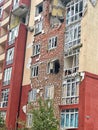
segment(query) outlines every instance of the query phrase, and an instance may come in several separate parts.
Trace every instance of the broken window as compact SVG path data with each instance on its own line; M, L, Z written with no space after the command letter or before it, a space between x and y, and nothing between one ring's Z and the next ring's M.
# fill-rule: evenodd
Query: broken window
M49 39L48 44L48 49L50 50L56 48L57 44L57 37L53 37Z
M36 15L40 15L38 14L42 13L43 9L43 3L41 3L37 5L36 8Z
M47 66L47 73L53 73L57 74L59 72L60 66L59 60L55 60L50 62L49 62Z
M0 106L1 108L6 107L7 107L8 101L9 89L6 89L2 91L1 94L1 99Z
M40 54L40 44L37 44L33 46L33 56Z
M12 63L13 62L14 54L14 47L9 49L8 49L7 53L6 62L7 65Z
M79 103L79 82L78 78L69 78L71 79L67 79L65 84L63 85L62 90L62 103L65 104L75 104Z
M72 1L69 3L68 4L66 7L66 13L67 11L66 16L66 25L68 25L76 21L79 21L81 19L83 11L83 0L74 0L76 1Z
M64 73L65 76L70 75L77 72L78 71L79 63L79 54L78 53L67 57L65 57L64 69L65 75Z
M69 27L66 29L65 38L65 49L66 51L70 48L76 45L80 44L80 40L81 30L80 23L73 25Z
M33 65L31 69L31 77L34 77L38 76L38 67L39 69L38 65Z

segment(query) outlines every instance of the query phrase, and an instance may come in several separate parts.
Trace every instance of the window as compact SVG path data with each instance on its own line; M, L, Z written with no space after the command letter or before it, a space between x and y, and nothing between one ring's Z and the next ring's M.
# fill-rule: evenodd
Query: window
M65 44L65 50L67 50L72 47L76 45L80 44L81 28L80 23L76 24L67 28L66 31L65 37L66 35L65 40L66 43Z
M3 11L2 7L0 7L0 19L2 17L2 13Z
M10 29L9 36L9 43L8 44L10 45L14 43L15 41L15 39L18 35L18 31L19 27L18 26L16 27L11 30Z
M12 71L12 67L10 68L5 69L4 73L3 86L11 84L10 83L11 75Z
M29 92L29 96L28 100L29 102L36 101L37 89L33 89Z
M79 80L76 78L70 78L72 79L67 79L66 82L67 83L63 85L62 90L62 103L65 104L75 104L79 103Z
M35 25L35 35L41 33L42 31L42 21L38 21L40 22L36 22Z
M66 24L68 25L72 23L81 19L83 10L83 0L74 0L76 1L72 1L69 3L68 4L66 7L67 14L66 15Z
M33 46L33 56L38 55L40 52L40 44L37 44Z
M53 73L57 74L59 71L60 66L59 61L60 60L54 60L50 62L49 62L47 66L47 73Z
M53 37L49 39L48 44L48 49L50 50L56 48L57 44L57 37Z
M27 128L31 128L32 126L32 114L30 113L27 114L27 119L26 124Z
M68 109L66 110L62 110L61 115L61 128L71 129L72 128L77 128L78 126L78 109Z
M9 89L6 89L2 91L1 95L1 99L0 106L1 108L6 107L7 107L8 101Z
M53 99L54 97L54 86L46 86L45 89L45 99Z
M42 13L43 9L43 3L40 3L40 4L36 6L36 15L40 15L38 14Z
M16 9L19 5L19 0L14 0L13 3L13 9Z
M35 77L38 76L38 65L34 65L31 69L31 77Z
M67 56L64 61L65 63L64 62L64 67L65 69L64 68L65 74L64 76L67 76L72 74L78 72L79 66L79 56L78 51L77 53L70 56Z
M9 48L7 52L6 63L7 65L12 63L13 62L14 54L14 47L10 49Z

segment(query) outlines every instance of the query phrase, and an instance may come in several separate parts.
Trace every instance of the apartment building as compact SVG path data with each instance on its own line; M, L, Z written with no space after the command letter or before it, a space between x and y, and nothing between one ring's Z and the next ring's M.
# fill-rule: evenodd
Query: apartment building
M98 93L97 95L98 87L98 71L97 67L98 61L98 55L97 53L98 49L97 44L98 26L98 4L96 0L38 0L34 1L24 0L0 0L0 111L6 122L6 126L8 130L15 129L19 127L18 120L26 121L27 128L30 128L32 125L32 115L29 111L29 105L30 103L35 106L38 106L37 101L40 96L44 100L48 99L52 99L54 103L55 116L59 119L60 125L59 129L64 130L98 130L98 124L97 122L98 118L97 114L98 110L98 99L97 101Z
M30 19L28 29L28 38L27 42L25 66L23 82L23 90L21 102L20 118L25 120L26 118L28 128L32 125L32 115L28 112L29 103L31 103L35 106L37 106L37 102L36 102L39 97L43 97L43 100L50 98L54 101L55 114L60 121L60 129L65 130L71 130L69 129L78 130L94 130L98 129L96 111L97 113L97 85L98 79L97 74L98 76L97 65L97 33L98 35L97 28L97 22L98 24L97 17L97 1L89 0L62 0L40 1L33 2L31 1ZM30 78L25 77L28 74ZM25 100L23 100L25 96Z
M27 31L28 17L29 5L29 1L25 0L1 0L0 3L0 94L0 110L3 117L5 116L6 120L6 125L7 129L15 129L17 125L17 121L19 106L20 96L22 83L23 71L24 61L25 51L26 39Z

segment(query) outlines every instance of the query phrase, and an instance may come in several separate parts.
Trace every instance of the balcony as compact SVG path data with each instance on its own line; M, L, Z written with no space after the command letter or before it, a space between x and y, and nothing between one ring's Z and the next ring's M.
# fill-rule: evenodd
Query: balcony
M5 53L1 54L0 55L0 62L2 62L5 58Z
M0 37L0 44L2 44L2 43L6 42L7 38L7 35L7 34Z
M4 2L4 0L0 0L0 7Z
M8 0L8 2L7 0L3 7L4 10L10 6L12 2L12 0Z
M12 9L13 14L17 16L21 16L26 13L27 13L29 5L29 1L27 0L23 0L16 2L18 1L14 0L13 7L13 11Z
M2 73L0 73L0 80L2 80Z
M9 24L9 19L10 17L9 16L2 20L1 24L0 22L1 26L2 27L7 26L8 22Z

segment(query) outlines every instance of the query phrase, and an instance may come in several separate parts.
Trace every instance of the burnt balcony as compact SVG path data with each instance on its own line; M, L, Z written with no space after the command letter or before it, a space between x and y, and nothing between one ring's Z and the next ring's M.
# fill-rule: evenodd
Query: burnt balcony
M27 0L17 0L19 1L14 0L13 5L13 9L12 10L13 14L17 16L21 16L27 13L29 5L30 2Z

